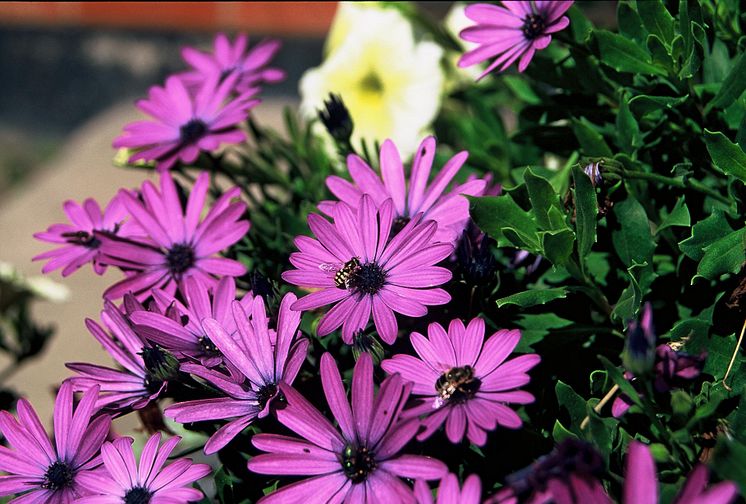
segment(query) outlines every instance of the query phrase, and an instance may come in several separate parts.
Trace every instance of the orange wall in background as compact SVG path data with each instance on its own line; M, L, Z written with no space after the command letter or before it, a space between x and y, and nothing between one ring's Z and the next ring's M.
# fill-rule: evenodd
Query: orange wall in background
M282 35L324 35L328 30L336 8L336 2L137 2L2 2L0 6L0 24L31 25L110 27L132 28L137 29L195 30L214 31L218 29L236 29Z

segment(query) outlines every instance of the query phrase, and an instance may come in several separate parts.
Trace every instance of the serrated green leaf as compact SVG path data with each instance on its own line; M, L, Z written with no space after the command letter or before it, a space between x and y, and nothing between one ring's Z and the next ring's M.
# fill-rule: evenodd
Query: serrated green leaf
M650 226L646 212L640 203L630 195L626 200L614 206L614 214L620 225L620 230L612 232L612 242L619 257L625 265L629 267L633 264L652 263L652 256L655 246L651 233Z
M733 231L727 220L723 211L719 209L715 209L712 214L705 219L695 224L692 228L692 233L690 237L680 242L679 245L680 250L687 256L696 261L700 261L704 255L704 249L708 246L724 236L724 235Z
M711 244L704 248L704 254L697 268L697 274L692 281L693 283L699 276L710 280L715 280L725 273L737 273L741 268L746 259L746 244L744 241L746 238L746 227L735 231L733 231Z
M566 14L570 21L570 28L572 31L574 40L581 44L585 43L589 37L593 28L592 24L577 5L573 5L567 10Z
M619 27L619 31L625 36L640 43L643 43L647 37L647 32L637 11L633 8L631 3L627 2L619 2L617 6L617 19Z
M630 154L642 145L642 140L639 126L636 119L630 111L627 95L623 95L620 100L620 105L616 120L617 143L622 150Z
M714 164L717 167L724 173L735 177L741 180L741 182L746 182L746 154L740 146L731 142L722 132L713 132L705 129L705 140L707 149Z
M582 149L587 156L594 157L612 157L612 152L601 134L597 131L596 127L589 122L584 117L579 120L573 120L572 125L573 131Z
M723 109L732 104L735 100L739 98L746 88L746 57L743 52L736 59L732 68L723 82L717 94L708 104L705 110L705 113L715 107Z
M689 94L681 97L653 96L643 95L635 96L629 100L629 106L633 113L641 117L657 111L673 109L687 101Z
M621 392L628 396L631 401L636 404L640 404L639 394L628 380L624 378L622 371L616 366L611 363L608 359L600 355L598 357L607 373L611 381L618 385Z
M644 269L648 266L647 262L642 264L635 264L628 269L629 284L622 292L619 299L615 304L611 315L614 319L624 323L636 318L638 312L641 305L643 294L640 284L640 279Z
M664 216L659 227L656 229L656 235L664 229L671 227L689 227L691 224L689 211L683 196L682 198L678 199L672 210L668 215Z
M555 386L555 391L559 405L563 408L567 410L570 418L570 431L576 434L581 435L580 425L587 414L586 400L578 394L568 385L558 380Z
M670 45L674 37L674 19L665 7L662 0L646 0L637 3L637 11L646 29L651 33L658 35L665 42Z
M623 36L604 30L594 30L594 34L598 42L601 55L600 61L604 64L620 72L637 73L648 75L655 75L664 76L668 74L665 69L652 63L650 53L645 49L633 41Z
M527 189L533 212L540 229L549 230L559 229L554 226L549 217L549 210L553 207L560 208L559 197L555 192L548 180L535 174L531 169L527 169L524 175L524 180Z
M574 193L574 198L576 211L575 228L578 245L578 253L581 261L581 265L584 269L585 259L590 253L593 245L596 241L596 234L597 216L598 212L596 190L587 174L578 166L574 166L572 173L575 186Z
M540 289L538 288L521 292L501 298L496 301L498 308L510 304L525 308L537 305L542 305L554 300L566 297L568 290L564 287L550 288Z
M573 251L573 247L575 240L575 236L572 230L568 228L560 231L546 232L542 234L542 250L541 254L549 260L556 266L566 266Z
M573 324L572 321L562 318L552 313L541 313L537 314L520 314L517 324L521 329L521 339L514 351L520 353L532 351L532 345L541 341L554 329L560 329Z
M502 196L469 197L470 205L470 213L479 228L497 240L503 235L511 241L515 247L526 247L532 252L537 252L540 248L537 225L531 214L521 209L509 195Z

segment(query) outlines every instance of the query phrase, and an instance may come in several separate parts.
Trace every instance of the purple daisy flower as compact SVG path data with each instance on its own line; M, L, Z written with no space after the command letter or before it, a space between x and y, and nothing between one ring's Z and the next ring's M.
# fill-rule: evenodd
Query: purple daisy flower
M460 36L463 40L476 43L478 47L463 54L458 63L459 67L468 67L492 58L497 57L477 79L481 79L497 67L502 72L519 59L518 72L524 72L537 50L545 49L551 42L551 34L566 28L569 24L569 18L563 15L573 4L572 0L557 1L553 0L517 0L502 2L502 6L486 4L473 4L466 7L465 16L478 23L461 31Z
M431 491L426 482L422 480L416 480L414 488L415 496L418 504L479 504L481 501L481 482L478 476L473 474L466 478L464 482L463 488L459 488L459 483L458 478L454 473L449 473L441 480L437 495L437 500L433 500L433 496Z
M411 334L410 340L419 358L400 353L382 362L381 366L388 374L399 373L406 380L413 382L413 394L424 399L423 404L408 411L406 415L427 415L422 421L426 429L417 436L419 440L428 439L445 421L447 438L453 443L460 443L465 433L471 442L480 446L486 443L486 432L500 426L514 429L522 426L522 419L505 403L526 404L534 401L533 395L517 389L530 381L527 371L540 362L540 356L531 353L505 361L520 340L521 335L519 330L499 330L484 342L485 324L481 317L470 320L467 328L459 319L452 320L447 333L439 323L431 323L428 327L428 338L416 332Z
M268 67L270 61L281 47L280 41L270 39L261 41L252 48L248 49L249 38L244 34L237 35L233 45L224 33L218 33L215 38L213 52L209 53L190 47L185 47L182 51L182 58L193 67L192 71L185 72L179 76L188 87L197 86L206 80L214 76L223 79L233 73L237 74L237 79L235 83L235 91L242 93L255 89L262 84L283 81L286 75L284 71L278 68Z
M115 305L106 300L104 309L101 313L101 320L105 329L91 319L86 319L85 324L89 331L111 356L123 369L114 369L94 364L73 362L65 366L79 374L69 379L76 391L86 391L92 388L100 388L101 392L96 403L96 408L105 408L117 412L123 412L131 408L140 410L157 398L167 385L165 381L154 375L154 371L148 368L147 362L158 363L162 360L162 353L159 349L149 346L136 334Z
M210 340L201 322L206 318L214 319L231 336L237 331L230 305L236 300L236 289L234 277L223 277L218 283L212 297L207 287L191 278L185 281L184 295L186 299L186 306L175 297L160 289L152 290L156 304L165 313L160 313L142 310L134 311L129 317L139 334L157 344L180 358L195 361L208 368L220 365L223 361L222 354ZM246 294L240 302L246 309L250 309L254 297L250 294ZM174 318L165 312L168 307L174 307L179 317Z
M309 340L300 337L299 328L301 313L290 308L296 300L295 294L287 294L281 299L276 332L269 329L263 297L254 297L250 318L239 301L232 302L233 314L238 331L235 335L230 335L217 320L210 318L203 319L202 324L210 340L239 373L239 377L226 374L194 364L184 364L181 369L205 380L224 393L226 397L198 400L175 404L164 411L166 415L181 423L215 420L232 419L208 439L204 449L207 454L216 453L257 418L267 417L272 401L278 396L278 386L282 383L292 384L306 356Z
M100 275L106 271L106 264L101 261L101 242L93 233L102 231L121 236L132 236L136 225L131 221L123 225L128 215L118 196L114 196L103 212L97 202L90 197L81 205L71 200L64 202L64 210L72 224L53 224L45 232L35 233L34 237L41 241L62 245L57 248L36 256L32 260L49 260L41 270L45 274L63 267L62 276L67 276L76 271L85 264L90 262L95 272Z
M485 187L485 180L473 179L446 192L447 187L466 161L469 152L461 151L447 162L428 187L428 183L436 150L436 139L431 136L424 139L420 145L413 163L409 186L406 182L404 168L398 151L392 140L386 140L381 147L380 155L381 177L357 155L350 155L347 159L348 170L354 183L337 176L327 177L327 186L335 196L355 209L359 206L361 194L368 194L379 207L386 199L392 198L394 205L394 229L399 231L415 214L424 213L424 219L435 220L438 225L434 240L455 243L464 229L469 219L469 202L463 195L481 195ZM334 218L337 202L325 201L318 206L321 210Z
M649 448L636 440L630 444L627 457L623 495L623 504L659 504L657 474L654 460ZM738 487L733 481L725 481L707 488L709 476L707 467L703 465L697 465L687 478L684 487L672 501L676 504L695 504L699 503L714 504L728 504L734 502L739 492Z
M217 75L205 79L194 96L190 95L181 79L175 76L168 78L164 87L155 86L150 89L148 100L138 100L137 107L155 119L132 122L124 127L124 133L113 141L113 147L139 149L129 160L130 164L139 160L156 161L159 171L169 170L177 161L187 164L193 163L201 151L214 152L223 143L235 144L244 141L247 135L239 127L248 118L248 111L259 103L259 99L253 99L256 89L249 90L234 98L229 97L239 76L233 73L221 81Z
M101 451L104 469L82 472L78 478L80 484L93 495L74 501L78 504L130 504L185 503L200 500L203 496L201 491L190 486L211 472L210 465L193 463L189 458L180 458L165 466L167 459L181 438L177 436L172 437L159 447L161 436L159 432L150 437L143 448L138 466L136 463L132 445L133 438L123 437L103 444Z
M389 376L382 382L377 396L374 395L373 366L371 357L365 353L361 355L354 368L352 382L352 408L349 403L336 363L328 352L322 356L320 370L324 392L329 407L339 426L339 430L299 393L287 385L280 385L288 405L276 412L278 420L303 439L274 434L257 434L251 440L256 447L269 453L255 456L248 463L249 470L262 474L310 477L286 486L263 498L261 502L322 502L331 503L352 502L414 502L413 491L399 478L410 478L430 480L439 479L447 473L447 467L441 461L419 455L400 455L400 451L415 436L420 424L414 419L404 422L399 421L401 411L409 396L411 386L398 375Z
M149 180L144 183L141 190L142 200L125 191L119 191L122 202L134 219L149 235L145 239L125 239L108 234L99 233L105 263L121 267L129 276L104 291L104 298L116 299L131 291L140 300L149 297L151 289L160 288L170 294L174 293L178 286L183 292L185 279L193 278L211 289L218 283L214 276L239 276L245 273L245 267L236 260L215 256L218 252L232 245L245 236L250 227L250 222L241 218L247 206L241 201L232 201L239 195L239 188L235 187L228 190L214 203L205 217L200 219L209 187L209 175L205 171L199 175L189 196L185 213L174 181L168 171L160 174L160 192Z
M0 476L0 496L23 494L11 503L67 503L88 493L79 482L81 472L98 466L101 462L99 451L109 432L111 418L105 415L99 416L92 420L98 391L95 387L88 390L74 408L73 387L65 381L60 388L55 401L54 416L54 447L50 441L35 411L25 399L19 399L17 403L18 420L6 411L0 411L0 430L12 449L0 445L0 470L8 474Z
M451 243L433 243L437 225L434 221L422 221L421 213L415 216L389 240L395 215L392 199L385 200L377 210L372 197L366 194L361 197L357 213L348 203L340 202L335 208L334 224L315 214L309 214L308 225L319 240L303 236L296 237L295 243L301 252L291 254L290 261L297 269L283 272L282 278L292 284L320 289L296 301L292 308L296 310L307 310L333 303L337 304L323 316L317 330L319 336L329 334L341 325L343 340L350 345L355 334L366 327L372 312L376 329L384 341L390 344L396 340L398 327L394 311L412 317L421 317L427 314L427 305L441 305L450 301L450 295L442 289L436 287L450 280L452 275L449 270L434 265L450 255L453 249Z

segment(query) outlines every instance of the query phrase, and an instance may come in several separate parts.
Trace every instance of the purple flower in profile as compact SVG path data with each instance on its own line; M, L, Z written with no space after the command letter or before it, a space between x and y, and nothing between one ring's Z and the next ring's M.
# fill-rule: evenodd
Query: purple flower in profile
M557 504L612 504L599 479L604 473L604 462L602 457L589 443L573 438L568 438L557 445L551 453L540 458L529 466L506 477L506 485L495 494L486 500L484 504L542 504L550 502Z
M292 384L306 356L309 340L300 337L299 328L301 313L289 307L297 300L293 293L284 296L280 305L276 332L270 329L263 298L258 296L253 299L250 319L241 303L234 301L232 307L238 332L232 336L216 319L208 318L201 321L210 340L230 363L235 367L240 376L227 375L218 371L194 364L184 364L181 369L205 380L224 393L225 397L196 400L176 404L166 409L165 414L180 423L188 423L202 421L232 419L211 436L205 446L205 454L217 452L257 418L264 418L269 412L271 403L278 396L278 387L281 383Z
M149 297L151 289L160 288L170 294L174 293L178 287L183 292L185 279L192 278L210 288L215 288L217 281L214 276L239 276L245 273L245 267L237 261L217 256L218 252L232 245L245 236L250 227L249 221L241 218L247 208L243 202L232 200L239 195L239 188L235 187L225 192L213 205L205 217L201 218L209 186L209 174L203 171L198 177L190 194L184 211L174 180L167 171L160 175L160 192L149 180L143 184L140 199L125 191L120 191L119 195L124 205L135 220L148 234L148 238L126 239L103 233L95 235L101 239L105 262L124 269L128 277L108 288L104 293L106 299L116 299L131 291L140 300Z
M632 441L628 449L622 504L658 504L659 500L657 474L654 460L649 448L645 445L637 441ZM673 500L673 504L696 504L700 503L713 504L727 504L733 502L739 493L737 485L731 481L725 481L707 488L709 476L707 466L699 465L687 476L685 486Z
M76 500L76 504L130 504L185 503L200 500L203 496L202 491L189 487L194 483L211 472L210 466L203 464L196 464L187 458L180 458L165 466L169 456L181 438L177 436L172 437L159 447L161 436L159 432L150 437L143 448L138 466L136 464L132 444L133 438L124 437L102 444L101 453L104 466L103 470L81 472L78 478L80 485L88 490L92 495Z
M445 421L447 438L453 443L459 443L466 434L471 442L480 446L486 444L487 432L499 426L516 429L522 425L522 420L506 403L528 404L535 399L530 393L516 389L531 381L527 372L541 361L537 354L527 354L505 361L520 340L521 335L518 330L500 330L484 341L485 325L481 317L470 320L468 328L458 319L452 320L447 333L439 323L431 323L428 327L428 338L416 332L411 334L410 340L419 358L400 353L382 362L381 366L389 374L397 373L413 383L412 394L424 399L424 403L407 411L406 415L426 415L422 422L425 428L418 436L419 440L428 439Z
M99 451L109 432L111 417L104 415L98 416L92 420L98 390L94 387L87 391L75 408L72 387L66 381L60 388L55 401L54 416L54 447L50 441L35 411L25 399L19 399L17 405L18 420L6 411L0 411L0 429L11 448L0 446L0 470L8 474L0 476L0 496L23 494L10 503L66 503L87 494L79 480L81 472L99 466L101 462Z
M156 376L158 366L164 358L160 349L149 346L136 334L115 305L107 301L101 315L102 327L91 319L86 319L85 324L89 331L119 365L123 369L115 369L95 364L72 362L65 366L79 374L69 379L76 391L87 391L93 388L101 388L96 404L96 408L104 408L119 413L131 409L141 409L157 398L165 389L167 384L161 377Z
M432 492L424 480L418 480L415 482L414 491L417 504L479 504L481 501L481 482L478 476L473 474L466 478L464 482L463 488L459 488L459 483L458 478L454 473L449 473L441 480L437 495L437 500L433 500Z
M216 151L222 143L236 144L246 140L246 134L239 127L247 118L249 110L260 102L252 97L257 89L249 90L234 98L229 97L239 76L235 73L220 81L217 75L205 79L194 96L189 93L180 78L173 76L168 78L164 87L155 86L150 89L148 99L137 101L137 107L155 120L136 121L125 126L123 134L114 140L113 146L137 149L136 153L129 158L130 163L140 160L155 161L159 170L166 171L178 161L186 164L193 163L202 151L211 152Z
M223 277L218 283L212 296L209 290L205 285L189 277L185 282L184 296L186 300L186 306L177 298L160 289L154 289L153 294L156 303L164 312L162 313L141 310L135 311L130 315L130 319L140 335L164 348L181 359L187 359L198 362L205 367L215 367L223 362L222 354L211 341L202 325L202 320L210 318L215 320L230 336L237 331L231 307L236 298L236 289L234 277ZM252 294L247 294L240 301L244 308L250 309L253 299ZM175 317L165 313L167 307L174 307L179 316Z
M291 254L290 261L297 269L283 272L282 278L292 284L320 289L301 298L292 307L297 310L307 310L333 303L337 304L323 316L317 330L319 336L323 336L342 326L342 338L349 345L355 334L366 327L372 312L376 329L384 341L390 344L396 340L398 327L394 311L412 317L421 317L427 314L427 305L441 305L450 301L450 294L437 287L451 279L451 271L434 265L450 255L453 249L451 243L433 243L437 225L434 221L422 221L422 214L415 216L389 240L394 222L394 206L391 199L385 200L377 210L372 197L366 194L361 197L357 212L344 201L336 204L334 224L315 214L308 215L308 225L319 240L299 235L294 241L300 252Z
M284 71L278 68L268 67L270 61L281 47L281 43L276 40L263 40L248 50L248 37L244 34L238 35L233 44L224 33L218 33L215 38L213 52L209 53L190 47L182 48L182 58L194 68L190 71L178 75L188 87L198 86L204 81L216 76L221 80L235 73L237 77L234 86L237 93L243 93L255 89L262 84L283 81L286 75Z
M424 219L437 221L438 227L434 240L455 243L469 220L469 202L463 195L481 195L485 187L485 180L473 179L448 191L447 187L466 161L469 154L465 151L459 152L446 163L428 187L428 183L436 150L436 139L430 135L422 141L413 162L409 185L407 186L404 169L398 150L391 140L386 140L381 147L380 155L381 177L357 155L350 155L347 159L347 166L354 183L337 176L327 177L327 185L332 193L341 200L357 210L362 194L368 194L378 207L390 197L394 205L394 226L395 232L416 215L422 213ZM324 201L318 207L333 218L338 202Z
M320 370L324 392L328 405L338 424L339 430L299 393L287 385L280 385L288 405L276 412L278 420L302 438L273 434L257 434L251 440L256 447L269 453L255 456L248 463L249 470L257 473L273 475L304 476L308 478L283 487L261 499L265 503L303 502L313 496L313 502L414 502L413 491L399 478L409 478L431 480L439 479L447 473L447 466L441 462L425 456L399 454L401 450L416 434L419 424L416 419L400 422L400 413L409 396L410 386L398 375L389 376L382 382L376 397L374 391L372 358L362 353L354 368L352 382L352 407L350 407L337 365L329 353L322 355Z
M551 34L566 28L569 24L569 18L563 15L574 2L570 0L559 1L555 0L517 0L503 2L501 6L486 4L473 4L466 7L465 16L478 23L461 31L460 36L465 41L476 43L478 47L467 52L460 58L458 65L463 68L477 64L494 57L497 57L478 78L478 81L497 67L499 72L506 69L519 59L518 72L524 72L537 50L545 49L551 42Z
M39 240L50 243L61 244L59 248L54 249L36 256L32 260L49 260L42 269L42 273L48 273L62 267L62 275L67 276L76 271L85 264L90 262L95 272L100 275L104 273L107 265L101 261L101 242L93 233L102 231L121 236L130 236L133 231L134 223L130 222L123 226L128 215L117 195L109 203L103 212L97 202L91 198L86 199L82 205L70 200L64 202L64 210L72 224L53 224L45 232L35 233L34 237Z

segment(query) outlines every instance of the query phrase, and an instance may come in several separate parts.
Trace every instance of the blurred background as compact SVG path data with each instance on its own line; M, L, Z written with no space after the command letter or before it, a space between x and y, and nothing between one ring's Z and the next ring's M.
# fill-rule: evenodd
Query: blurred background
M113 168L111 142L125 123L141 117L132 104L154 84L161 84L168 74L185 69L179 50L186 45L209 50L216 32L248 32L253 43L267 36L282 39L283 47L272 63L288 72L286 81L264 88L262 105L253 110L261 123L279 126L283 106L298 104L298 82L304 71L321 63L324 41L338 3L293 2L271 3L172 2L168 3L132 2L108 3L103 2L29 3L0 3L0 217L0 262L10 263L23 277L39 276L42 264L30 262L32 257L51 248L31 236L55 222L67 222L61 207L66 199L81 201L89 196L105 202L121 187L137 187L148 173ZM65 302L39 301L30 306L42 332L53 325L57 331L42 352L20 366L0 355L0 400L6 388L29 398L46 422L51 416L54 387L68 375L64 362L83 361L112 365L108 357L84 328L84 317L98 318L103 290L119 277L115 270L99 278L87 267L63 280L57 272L49 276L70 290ZM613 21L616 2L587 2L582 7L597 25L608 26ZM452 5L446 2L417 2L436 21L442 20ZM0 279L8 276L9 266L0 265ZM9 292L7 277L0 298Z

